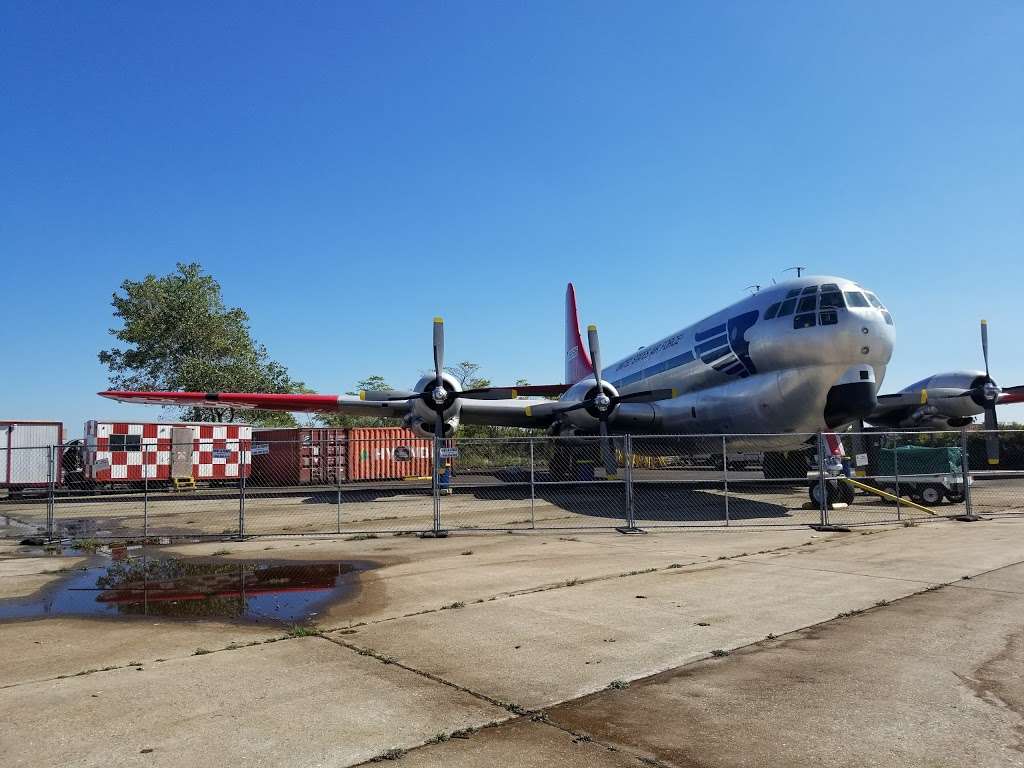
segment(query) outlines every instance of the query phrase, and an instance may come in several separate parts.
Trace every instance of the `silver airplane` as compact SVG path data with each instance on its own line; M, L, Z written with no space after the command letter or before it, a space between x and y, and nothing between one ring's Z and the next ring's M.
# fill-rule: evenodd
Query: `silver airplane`
M895 429L944 430L963 427L973 423L975 416L982 415L986 435L987 457L990 464L999 464L999 444L995 432L998 428L996 405L1024 402L1024 386L1000 387L989 374L988 346L988 326L986 320L981 320L982 353L985 365L985 371L967 370L938 373L914 383L896 393L878 396L878 404L865 421L876 427Z
M805 276L769 287L602 368L597 329L590 325L584 345L572 283L567 286L565 310L565 384L518 387L490 387L465 390L444 367L444 321L435 317L433 329L434 372L421 377L410 390L364 391L359 396L299 394L104 391L98 394L117 401L182 406L221 405L235 408L342 413L395 417L423 437L454 435L460 423L542 428L559 435L662 434L732 434L731 449L783 451L804 447L810 433L837 429L869 416L877 407L876 393L892 354L895 333L892 318L875 294L846 278ZM612 450L601 440L607 467ZM557 396L558 400L529 399L530 395Z

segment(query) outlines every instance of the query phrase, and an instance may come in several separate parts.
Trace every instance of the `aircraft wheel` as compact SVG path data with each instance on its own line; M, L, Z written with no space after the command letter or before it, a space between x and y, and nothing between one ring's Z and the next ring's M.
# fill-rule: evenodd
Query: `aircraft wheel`
M821 485L819 481L815 480L809 485L808 490L810 499L819 509L821 505ZM838 500L838 491L833 481L826 481L826 494L829 507Z
M940 504L942 502L944 494L944 487L937 485L927 485L920 491L920 498L925 505L932 506Z

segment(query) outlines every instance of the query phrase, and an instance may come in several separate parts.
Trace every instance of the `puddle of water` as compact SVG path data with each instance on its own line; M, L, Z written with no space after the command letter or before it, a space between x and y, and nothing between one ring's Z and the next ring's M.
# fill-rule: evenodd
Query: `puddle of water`
M121 560L107 560L72 572L59 582L32 596L0 600L0 619L26 619L66 615L117 617L147 616L180 619L221 619L264 622L299 623L313 621L325 606L349 596L356 589L358 573L373 567L370 563L358 561L290 562L249 560L202 561L145 554Z

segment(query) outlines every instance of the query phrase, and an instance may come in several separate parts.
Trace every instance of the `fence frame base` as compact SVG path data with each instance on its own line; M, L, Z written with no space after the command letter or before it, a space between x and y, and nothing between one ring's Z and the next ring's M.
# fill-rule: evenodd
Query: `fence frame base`
M418 537L422 539L435 538L446 538L450 535L448 530L439 529L441 530L435 530L423 531L418 534Z
M621 534L629 535L642 534L646 534L649 532L634 525L617 527L614 530Z
M851 532L851 528L845 526L828 524L824 525L818 524L810 524L809 527L813 530L820 532Z

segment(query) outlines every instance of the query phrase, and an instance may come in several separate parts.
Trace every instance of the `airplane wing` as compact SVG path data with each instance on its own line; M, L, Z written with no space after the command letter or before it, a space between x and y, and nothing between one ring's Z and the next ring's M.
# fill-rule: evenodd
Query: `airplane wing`
M392 402L380 402L363 400L356 396L343 395L258 393L176 392L146 391L103 391L99 395L119 402L164 405L183 407L222 407L297 412L342 412L354 415L383 416L401 417L409 410L408 401Z
M119 402L187 407L220 407L297 412L338 412L352 415L400 418L411 410L412 400L376 401L359 396L324 394L232 393L204 392L126 391L103 391L99 395ZM552 409L557 405L554 401L521 399L475 400L462 400L460 418L463 423L542 428L551 424L553 420ZM541 387L519 387L512 392L552 389Z

